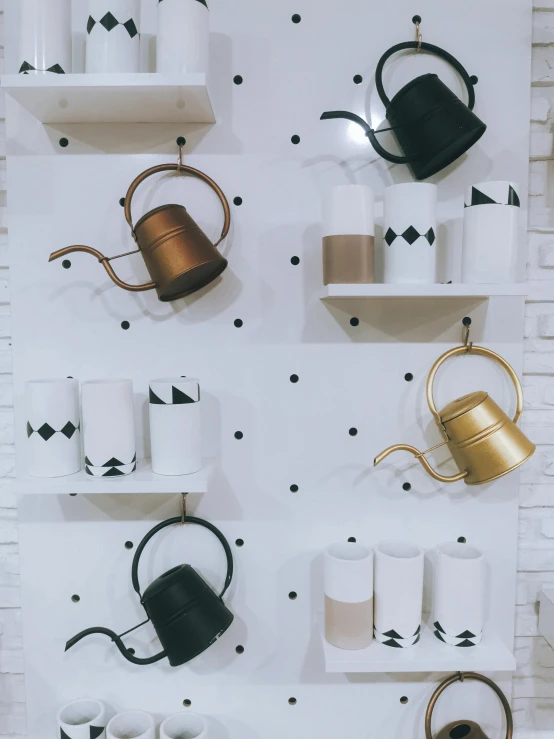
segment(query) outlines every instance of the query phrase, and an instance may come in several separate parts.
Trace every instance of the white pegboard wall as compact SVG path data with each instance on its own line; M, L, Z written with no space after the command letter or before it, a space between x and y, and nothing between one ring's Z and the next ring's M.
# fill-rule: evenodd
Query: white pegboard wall
M13 260L16 403L20 409L24 380L37 375L130 376L135 381L139 433L147 426L146 390L149 377L174 373L200 376L203 385L205 454L217 458L214 483L193 511L217 523L234 545L238 573L228 601L237 618L229 632L201 658L177 670L163 664L139 668L124 662L106 638L91 639L64 655L64 640L83 627L98 624L125 630L140 620L140 609L130 587L131 540L135 545L155 521L176 513L178 500L164 497L24 498L20 510L29 737L47 737L58 705L83 693L105 698L114 709L141 706L161 717L191 700L193 709L209 714L216 737L332 736L340 730L365 735L422 736L423 708L438 675L326 676L317 625L321 602L321 550L328 542L353 536L370 545L382 538L408 538L427 548L462 535L486 551L491 571L490 625L511 645L516 562L517 474L484 488L442 487L425 476L412 460L398 455L374 472L370 460L386 445L402 441L428 447L440 439L424 404L423 383L434 358L460 338L461 318L472 316L475 342L484 341L520 369L522 298L499 298L489 301L345 301L336 306L320 302L320 195L326 186L351 181L371 184L379 200L385 184L411 178L405 167L388 168L345 122L319 122L321 111L338 106L379 116L371 75L380 54L391 44L411 37L413 8L405 1L376 11L353 0L325 8L313 1L261 9L250 0L227 6L213 1L212 94L218 122L214 127L41 127L15 104L9 103L10 228ZM174 140L181 133L187 137L186 162L209 173L233 201L233 233L225 246L231 265L218 284L171 306L157 302L155 294L132 295L116 289L92 257L72 255L70 269L47 261L49 252L70 243L88 243L111 255L133 247L119 201L138 172L175 154ZM528 4L509 0L499 25L497 9L475 2L446 11L433 0L419 4L426 40L445 46L479 77L476 111L490 126L486 136L456 166L438 175L442 246L456 253L465 184L482 179L517 178L526 191L528 106ZM170 177L144 186L137 196L136 213L167 201L183 202L211 237L219 233L221 217L215 197L200 183ZM222 564L218 548L188 527L153 542L145 580L188 558L217 583ZM496 368L473 358L447 369L438 386L440 403L481 386L507 406L514 400ZM498 713L496 704L480 687L467 686L473 713L490 730ZM126 279L144 280L144 267L138 258L113 263ZM128 641L141 653L157 649L147 628ZM394 64L393 88L413 73L412 58ZM23 420L18 413L18 464L22 464ZM444 65L422 58L416 64L442 70ZM445 699L442 721L454 705L454 697ZM509 675L496 675L509 693Z

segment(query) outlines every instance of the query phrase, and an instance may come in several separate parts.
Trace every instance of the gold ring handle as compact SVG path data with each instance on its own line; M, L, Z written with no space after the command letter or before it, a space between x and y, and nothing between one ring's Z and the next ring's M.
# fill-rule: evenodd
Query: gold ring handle
M498 685L488 678L478 673L470 672L459 672L445 679L436 689L432 695L426 710L425 721L425 733L426 739L432 739L431 723L433 711L436 703L442 692L452 684L459 680L462 681L466 679L480 681L487 685L496 693L500 700L505 711L507 727L506 728L506 739L512 739L513 733L513 718L509 703L505 695Z
M516 391L517 401L516 412L512 422L517 422L523 410L523 391L518 377L516 373L509 363L502 357L491 350L484 347L473 345L470 353L485 356L497 362L505 369L512 381ZM433 394L433 382L438 369L446 360L452 357L468 353L468 348L465 346L459 346L448 351L438 358L432 367L428 376L426 387L427 402L440 427L441 423L440 417L435 404Z
M138 186L151 175L168 171L176 171L180 173L192 175L200 179L210 186L218 196L224 211L224 224L220 238L215 242L214 246L217 246L227 235L229 231L231 218L229 204L222 190L209 176L202 172L189 166L175 163L170 163L155 166L146 170L136 177L129 187L125 199L125 218L135 238L135 233L132 219L131 208L131 204L132 198Z

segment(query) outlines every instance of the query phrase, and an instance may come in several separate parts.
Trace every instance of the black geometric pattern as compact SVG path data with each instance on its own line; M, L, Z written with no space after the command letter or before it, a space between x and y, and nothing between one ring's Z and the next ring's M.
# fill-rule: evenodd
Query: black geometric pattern
M418 634L416 639L412 643L408 645L403 645L393 638L389 639L382 643L387 646L395 648L408 648L416 644L420 641L421 636L422 635Z
M80 423L76 427L73 423L69 422L61 429L57 430L53 428L48 423L44 423L39 429L33 429L30 423L27 421L27 436L30 437L33 433L37 433L42 437L44 441L48 441L53 436L57 433L62 433L66 438L71 439L76 431L80 431Z
M184 404L195 403L196 401L184 392L174 386L171 386L172 394L172 401L169 403L160 398L150 387L149 390L149 402L152 404Z
M128 472L124 472L117 466L106 468L106 472L103 472L100 476L104 477L108 477L123 476L131 473L132 472L136 471L136 461L132 469ZM94 475L89 466L90 465L85 464L85 470L88 475L95 476L99 475ZM105 465L101 468L104 469Z
M123 25L126 29L132 39L138 34L137 28L132 18L123 23L119 22L111 12L107 12L98 22L109 32L119 25ZM89 16L87 24L87 33L90 35L97 22L92 16Z
M125 465L136 463L136 452L130 462L123 462L118 459L114 457L111 458L106 462L100 465L96 465L90 460L88 456L85 456L85 465L93 467L110 467L127 466Z
M468 204L464 203L464 208L479 205L489 205L493 204L498 205L509 205L517 207L520 207L520 201L518 195L510 184L508 187L508 192L506 202L500 202L487 195L480 190L473 186L471 189L471 202Z
M453 636L453 638L457 638L461 639L466 638L475 638L478 636L467 629L461 633ZM446 632L438 621L433 624L437 630L443 634L448 634Z
M92 725L88 727L90 733L89 735L90 739L98 739L105 731L105 727L97 727ZM72 739L64 730L60 727L60 739Z
M450 646L463 647L472 647L477 645L477 642L473 641L469 639L462 639L459 643L455 644L449 644ZM447 643L442 634L438 630L434 630L434 634L438 639L444 643Z
M411 246L415 241L421 237L427 238L428 244L432 246L436 237L433 228L431 228L424 234L419 233L413 226L409 226L401 235L397 234L389 227L384 237L386 243L390 246L397 238L402 237Z
M60 64L55 64L45 70L38 70L28 62L24 61L19 69L19 73L27 74L31 71L49 72L59 74L66 74Z

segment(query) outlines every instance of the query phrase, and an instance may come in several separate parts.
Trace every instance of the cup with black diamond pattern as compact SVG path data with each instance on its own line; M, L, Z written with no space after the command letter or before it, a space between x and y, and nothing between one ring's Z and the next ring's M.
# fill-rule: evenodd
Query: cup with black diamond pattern
M61 378L59 379L40 379L26 382L25 394L26 402L25 435L27 439L26 468L29 475L35 477L59 477L73 474L81 470L81 449L78 380Z
M28 75L59 74L71 73L72 69L71 6L71 0L20 0L13 6L18 6L19 24L19 42L17 54L17 73Z
M437 199L437 186L426 183L406 183L389 186L384 191L383 261L384 265L384 282L395 284L428 284L436 282L437 229L436 211Z
M79 699L69 703L61 708L57 715L58 727L58 739L106 739L106 709L103 703L95 699Z
M136 447L135 443L133 386L131 379L116 379L112 380L93 380L82 383L82 417L85 459L85 471L90 478L115 479L130 474L136 470Z
M158 0L157 7L156 68L157 73L175 74L198 73L207 73L209 58L209 12L206 0Z
M182 475L191 474L200 470L202 466L201 445L201 415L200 388L198 380L191 378L167 378L149 381L149 406L152 468L154 473L164 475Z
M86 73L131 73L139 71L140 51L139 20L140 4L139 0L89 0L84 31L86 40Z

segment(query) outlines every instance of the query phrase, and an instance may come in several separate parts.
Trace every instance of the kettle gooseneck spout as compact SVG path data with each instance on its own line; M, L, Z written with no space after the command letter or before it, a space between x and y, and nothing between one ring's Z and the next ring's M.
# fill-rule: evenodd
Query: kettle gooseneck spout
M145 291L156 288L156 283L151 282L140 285L132 285L121 280L116 274L109 262L110 258L106 257L97 250L91 247L83 245L73 245L58 250L51 253L48 261L50 262L74 252L84 252L95 256L104 267L109 276L115 284L123 289L134 292Z
M80 632L67 641L64 651L67 651L82 639L92 634L99 633L110 637L124 657L129 661L138 665L145 665L154 663L166 657L166 652L164 651L150 657L144 658L137 657L131 652L125 646L122 640L116 633L109 629L102 627L92 627Z
M402 444L398 444L389 447L376 456L374 460L374 466L376 466L388 456L392 453L398 451L406 451L412 453L418 460L430 476L441 482L454 482L464 479L468 474L467 470L451 476L442 475L433 469L424 456L430 449L425 452L421 452L416 448L410 445ZM444 442L436 446L441 446L447 442ZM438 447L433 447L433 449Z

